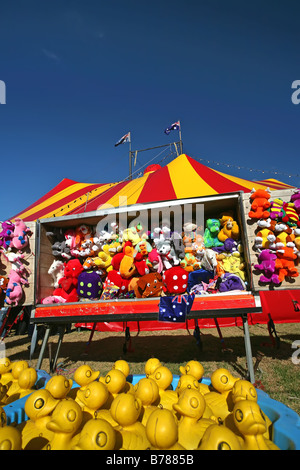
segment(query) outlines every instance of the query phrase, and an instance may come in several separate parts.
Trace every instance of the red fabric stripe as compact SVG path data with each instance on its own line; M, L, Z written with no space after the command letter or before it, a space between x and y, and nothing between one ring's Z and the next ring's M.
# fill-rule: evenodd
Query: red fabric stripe
M186 156L189 162L194 169L208 185L209 185L219 194L230 192L240 191L249 192L249 189L234 182L233 182L228 178L222 176L215 171L196 161L190 157Z
M150 174L138 198L137 203L143 203L157 201L163 201L168 200L177 199L176 193L175 193L169 173L167 166L165 166L151 174Z

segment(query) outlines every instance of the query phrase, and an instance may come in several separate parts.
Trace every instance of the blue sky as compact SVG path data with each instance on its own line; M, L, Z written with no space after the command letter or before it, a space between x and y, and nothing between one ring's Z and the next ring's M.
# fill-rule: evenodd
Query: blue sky
M63 0L14 0L0 5L0 79L6 83L6 105L0 105L1 199L0 220L6 220L27 207L66 177L77 181L94 183L120 181L128 176L128 143L114 148L115 142L127 132L132 131L132 150L162 145L179 138L175 130L167 137L163 130L177 119L181 122L184 153L226 173L250 179L273 177L300 187L299 150L300 105L292 104L292 82L300 79L300 4L298 0L254 0L250 2L241 0L145 1ZM166 149L159 155L160 150L140 153L135 171L142 170L148 161L168 163L172 157Z

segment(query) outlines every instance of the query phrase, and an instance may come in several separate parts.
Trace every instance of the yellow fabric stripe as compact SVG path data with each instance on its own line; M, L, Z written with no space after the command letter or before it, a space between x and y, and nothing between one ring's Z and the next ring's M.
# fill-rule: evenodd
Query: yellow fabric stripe
M185 154L182 154L174 160L168 164L168 168L170 176L177 198L193 197L211 195L217 194L217 192L208 184L202 178L193 168L190 164Z
M138 199L143 188L148 178L151 173L147 173L141 177L128 182L124 187L111 198L103 204L98 206L98 209L103 209L111 207L115 207L124 206L135 204ZM155 191L155 188L152 189Z
M224 177L235 183L244 187L250 190L254 189L252 188L259 189L265 189L269 186L262 184L260 184L256 182L244 179L237 177L232 176L221 172L216 170L214 170L215 172Z

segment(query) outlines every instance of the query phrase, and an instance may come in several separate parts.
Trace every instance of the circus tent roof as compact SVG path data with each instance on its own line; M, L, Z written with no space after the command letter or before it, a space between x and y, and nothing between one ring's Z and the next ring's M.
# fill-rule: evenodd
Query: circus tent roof
M250 192L253 188L257 189L261 188L273 190L293 188L286 184L275 179L270 179L259 181L253 181L229 175L208 167L185 154L181 154L165 166L155 165L149 165L140 178L113 183L94 184L78 182L65 178L56 186L24 210L15 216L27 221L32 221L43 218L58 217L103 209L109 207L129 206L133 204L213 195L239 191Z

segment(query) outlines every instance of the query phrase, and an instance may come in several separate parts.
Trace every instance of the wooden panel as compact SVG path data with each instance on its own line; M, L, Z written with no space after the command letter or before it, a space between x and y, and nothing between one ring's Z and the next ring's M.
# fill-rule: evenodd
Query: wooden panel
M260 229L257 224L257 220L249 218L248 214L251 209L250 193L247 193L243 195L243 203L246 221L246 230L247 244L249 248L251 272L254 290L258 291L259 290L265 291L266 290L295 289L300 289L300 276L296 278L285 279L279 287L267 284L262 284L259 280L261 273L253 269L253 265L258 263L258 252L254 250L254 242L257 233ZM286 190L281 190L271 191L271 196L270 201L279 198L285 202L289 202L291 195L295 192L291 189ZM299 261L298 263L298 270L300 274Z

